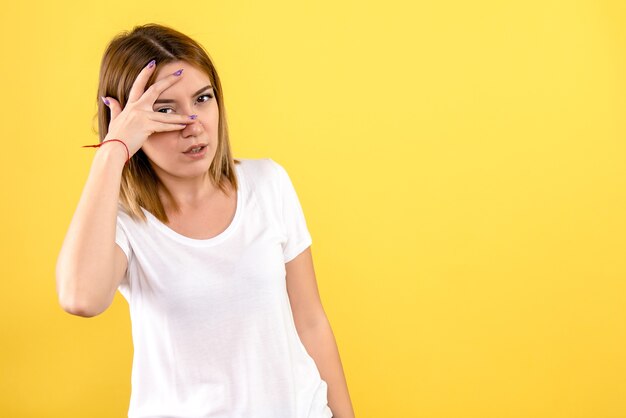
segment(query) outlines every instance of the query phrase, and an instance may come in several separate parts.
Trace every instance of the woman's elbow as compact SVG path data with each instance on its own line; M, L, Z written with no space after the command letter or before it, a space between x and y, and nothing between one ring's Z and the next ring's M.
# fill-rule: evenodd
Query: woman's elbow
M60 307L66 312L72 315L88 318L96 316L103 312L106 309L89 302L84 298L78 297L75 292L70 291L59 284L61 283L57 275L57 299Z
M72 315L88 318L96 316L101 313L88 304L85 303L76 298L72 298L66 297L59 295L58 300L60 307L66 312Z

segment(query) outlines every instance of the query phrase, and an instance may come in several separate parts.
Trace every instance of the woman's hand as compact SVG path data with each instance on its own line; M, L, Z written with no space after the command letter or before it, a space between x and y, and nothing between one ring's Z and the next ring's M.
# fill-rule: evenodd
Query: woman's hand
M153 107L154 103L163 91L175 83L182 77L182 73L169 75L153 84L144 92L145 86L156 65L144 67L133 83L126 106L122 109L118 101L110 97L105 97L109 102L109 106L111 113L111 119L108 132L104 140L115 139L123 140L129 150L130 156L134 155L142 146L148 137L155 132L173 131L186 128L186 124L193 122L188 115L182 115L154 112Z

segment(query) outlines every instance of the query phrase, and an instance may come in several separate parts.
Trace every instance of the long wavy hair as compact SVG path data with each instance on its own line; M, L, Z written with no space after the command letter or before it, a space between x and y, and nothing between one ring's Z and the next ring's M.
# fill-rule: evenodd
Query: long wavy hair
M236 192L238 185L235 168L235 164L241 163L233 158L230 145L222 87L215 66L204 48L191 38L171 28L157 24L146 24L134 27L131 31L118 34L110 43L104 53L101 63L97 99L98 136L101 143L106 138L110 121L110 111L100 98L108 96L117 99L123 109L127 102L131 88L140 71L152 60L156 60L157 66L146 84L145 90L155 82L159 66L176 61L185 61L202 71L209 77L217 102L219 111L218 142L215 156L209 168L208 173L212 183L226 193L229 181ZM166 224L168 219L162 202L158 193L159 188L169 197L175 211L179 210L170 192L153 170L145 153L140 148L124 167L122 173L119 202L123 208L133 219L146 221L146 217L141 208L145 209Z

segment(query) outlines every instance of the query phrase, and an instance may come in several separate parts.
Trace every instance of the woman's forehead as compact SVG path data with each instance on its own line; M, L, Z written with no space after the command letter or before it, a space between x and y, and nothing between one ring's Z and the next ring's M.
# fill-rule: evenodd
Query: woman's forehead
M161 93L163 95L169 92L198 90L197 89L207 86L213 86L207 74L196 67L184 61L177 61L175 62L168 63L159 68L156 77L155 82L167 77L171 74L181 69L183 70L180 80L176 82Z

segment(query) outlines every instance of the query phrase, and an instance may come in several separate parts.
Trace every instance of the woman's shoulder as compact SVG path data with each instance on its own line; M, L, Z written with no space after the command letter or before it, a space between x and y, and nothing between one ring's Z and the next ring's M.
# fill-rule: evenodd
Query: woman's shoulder
M237 158L240 167L246 178L256 182L260 180L264 182L270 181L275 182L277 178L281 175L281 171L284 170L282 166L270 158L248 159Z

